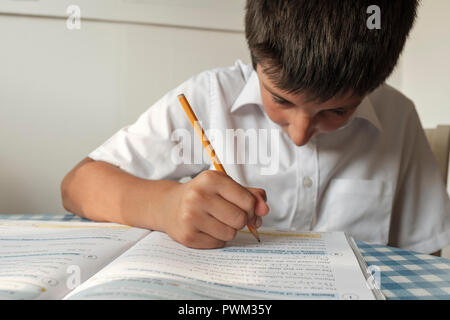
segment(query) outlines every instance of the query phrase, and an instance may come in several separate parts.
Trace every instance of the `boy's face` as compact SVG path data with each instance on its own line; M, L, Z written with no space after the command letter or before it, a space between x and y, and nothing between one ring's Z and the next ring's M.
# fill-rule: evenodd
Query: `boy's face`
M308 102L304 94L295 94L287 93L275 87L266 75L262 71L261 67L257 65L257 72L259 80L262 100L264 108L269 118L280 126L285 133L289 136L293 143L299 146L305 145L314 135L318 133L330 132L344 126L364 98L360 96L355 96L350 94L344 97L337 98L333 98L321 104L312 101Z

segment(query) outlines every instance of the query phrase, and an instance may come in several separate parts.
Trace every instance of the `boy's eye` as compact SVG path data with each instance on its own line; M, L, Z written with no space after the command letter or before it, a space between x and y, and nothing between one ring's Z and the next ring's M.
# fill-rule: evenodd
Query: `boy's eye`
M334 114L339 116L343 116L347 114L349 110L349 109L340 108L336 108L336 109L327 110L325 111L330 112Z
M288 101L283 99L276 96L272 96L272 101L278 104L283 105L290 105L292 104Z

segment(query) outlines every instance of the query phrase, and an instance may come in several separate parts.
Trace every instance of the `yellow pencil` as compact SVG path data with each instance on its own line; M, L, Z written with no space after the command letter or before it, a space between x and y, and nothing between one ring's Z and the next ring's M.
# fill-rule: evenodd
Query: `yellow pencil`
M183 94L179 94L178 99L184 110L187 116L197 135L201 140L203 145L212 161L213 164L216 170L220 171L226 174L225 170L217 156L211 144L199 122L195 114L186 98ZM248 229L260 243L260 239L257 231L253 226L247 225Z

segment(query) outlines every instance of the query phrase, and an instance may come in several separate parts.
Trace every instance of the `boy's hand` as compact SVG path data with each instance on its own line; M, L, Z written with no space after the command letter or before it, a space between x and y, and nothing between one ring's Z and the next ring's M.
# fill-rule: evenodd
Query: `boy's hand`
M256 227L261 225L261 217L267 214L269 209L266 203L266 195L264 189L252 188L245 188L224 173L212 170L208 170L201 173L190 181L176 186L168 194L169 207L164 218L164 230L170 237L186 246L196 248L212 248L223 247L226 241L232 240L235 236L237 231L245 227L248 223Z

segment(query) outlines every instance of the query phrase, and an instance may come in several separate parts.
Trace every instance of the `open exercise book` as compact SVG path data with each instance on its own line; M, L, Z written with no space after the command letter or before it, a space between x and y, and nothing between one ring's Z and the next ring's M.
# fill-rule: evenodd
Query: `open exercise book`
M327 233L290 233L260 230L261 243L257 242L252 235L244 230L239 232L234 240L221 249L201 250L188 248L172 240L164 233L108 223L80 222L10 221L0 221L0 299L314 299L385 299L380 291L367 280L370 275L352 239L339 232Z

